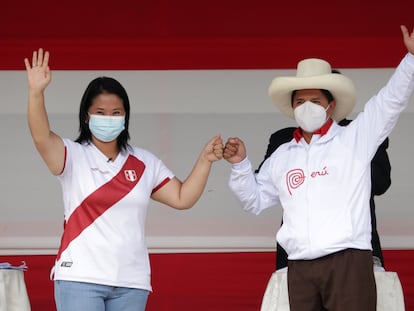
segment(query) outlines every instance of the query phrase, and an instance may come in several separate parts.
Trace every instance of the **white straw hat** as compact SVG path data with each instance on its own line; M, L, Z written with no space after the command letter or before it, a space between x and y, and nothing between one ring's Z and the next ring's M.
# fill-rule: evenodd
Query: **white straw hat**
M296 90L309 89L324 89L330 91L336 102L336 106L332 116L333 119L338 122L347 117L352 111L356 102L356 90L354 84L351 79L341 74L333 73L330 64L322 59L311 58L300 61L297 66L297 72L295 77L278 77L274 78L269 87L269 93L274 104L284 113L294 120L294 115L291 98L292 92Z

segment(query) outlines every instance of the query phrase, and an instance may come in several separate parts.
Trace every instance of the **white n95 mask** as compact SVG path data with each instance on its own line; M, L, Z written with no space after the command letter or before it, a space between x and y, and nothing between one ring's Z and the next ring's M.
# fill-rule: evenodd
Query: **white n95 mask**
M321 128L325 124L328 119L326 113L329 107L329 105L325 108L319 105L309 101L305 102L294 109L294 113L295 119L300 128L307 132L312 133Z

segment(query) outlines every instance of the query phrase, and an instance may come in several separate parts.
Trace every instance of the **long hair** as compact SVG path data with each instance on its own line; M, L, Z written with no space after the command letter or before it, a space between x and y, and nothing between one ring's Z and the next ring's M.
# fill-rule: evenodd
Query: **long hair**
M82 97L79 112L79 136L75 141L79 143L90 143L92 140L92 134L89 128L88 121L88 111L94 99L99 95L104 93L117 95L122 101L125 112L125 129L120 134L117 139L117 145L120 151L124 151L129 147L128 142L130 138L128 129L129 125L130 107L129 99L125 89L117 80L109 77L98 77L91 81L87 87Z

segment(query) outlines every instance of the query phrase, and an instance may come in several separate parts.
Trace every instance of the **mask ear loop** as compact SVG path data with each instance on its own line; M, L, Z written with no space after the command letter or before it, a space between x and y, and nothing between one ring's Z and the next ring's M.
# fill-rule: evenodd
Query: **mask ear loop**
M328 105L325 109L326 118L325 123L332 117L332 115L328 116L327 113L326 113L330 106L330 103L328 103Z

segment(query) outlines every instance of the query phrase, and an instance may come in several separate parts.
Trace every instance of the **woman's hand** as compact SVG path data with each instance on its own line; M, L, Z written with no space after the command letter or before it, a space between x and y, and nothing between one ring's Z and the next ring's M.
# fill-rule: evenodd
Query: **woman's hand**
M206 145L203 151L203 155L205 159L206 159L210 162L214 162L219 160L222 159L223 155L223 143L222 139L220 135L216 135L218 136L213 137Z
M28 82L30 91L34 91L43 92L50 82L51 80L51 73L50 69L48 65L49 59L49 53L47 50L45 53L41 47L38 51L33 52L32 60L31 65L28 58L25 58L24 61L27 73Z

